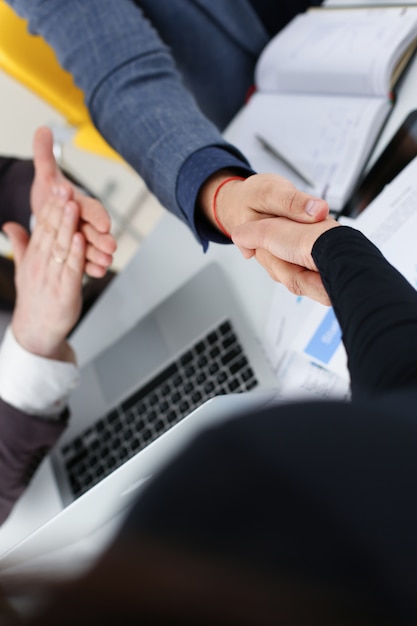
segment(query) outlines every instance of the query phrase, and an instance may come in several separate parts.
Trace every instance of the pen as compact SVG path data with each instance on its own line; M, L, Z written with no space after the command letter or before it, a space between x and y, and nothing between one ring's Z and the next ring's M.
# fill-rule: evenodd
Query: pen
M283 155L262 136L256 133L256 138L266 150L279 160L289 168L297 175L307 184L312 187L315 187L315 183L308 177L296 166L291 162Z

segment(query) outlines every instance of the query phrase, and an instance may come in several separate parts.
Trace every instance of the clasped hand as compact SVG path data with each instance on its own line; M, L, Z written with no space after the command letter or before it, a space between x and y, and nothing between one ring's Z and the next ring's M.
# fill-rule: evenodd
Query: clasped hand
M87 197L74 187L62 174L56 164L52 148L52 133L47 127L41 127L35 134L33 143L35 176L31 191L31 206L36 221L31 237L21 225L10 221L2 227L11 242L15 264L16 302L12 318L12 330L17 341L28 351L39 356L62 361L75 361L75 356L66 338L79 318L82 304L82 283L84 272L96 278L104 276L111 263L116 243L110 232L110 219L105 209L97 200Z
M56 187L38 214L36 224L31 237L21 225L13 222L7 223L2 227L12 243L15 265L16 302L12 318L12 329L15 337L22 347L36 355L63 361L75 361L72 350L66 340L67 335L77 321L81 310L82 298L81 288L85 259L86 244L84 235L78 231L80 209L77 203L69 199L65 189L61 187Z
M35 132L33 145L35 176L31 191L31 205L33 214L37 217L49 196L51 188L60 187L78 203L80 210L80 218L79 229L86 239L85 262L84 272L92 277L100 278L104 276L112 261L112 255L116 248L116 243L110 232L110 219L103 205L95 199L84 195L65 178L57 166L53 153L53 138L50 129L46 127L41 127Z
M328 216L329 208L325 201L298 190L289 180L274 174L255 174L244 180L232 180L222 187L217 199L217 214L224 228L230 233L232 240L240 249L245 258L255 257L275 281L282 283L294 294L307 296L326 305L331 304L311 255L312 247L319 236L327 230L340 225ZM222 177L230 176L230 172L223 172L211 181L212 189L218 184Z
M316 223L302 223L283 217L276 217L246 223L236 227L232 232L232 241L242 249L245 258L254 256L276 282L281 282L291 293L307 296L325 305L330 305L330 301L312 257L311 253L314 243L326 231L340 225L335 220L328 218Z

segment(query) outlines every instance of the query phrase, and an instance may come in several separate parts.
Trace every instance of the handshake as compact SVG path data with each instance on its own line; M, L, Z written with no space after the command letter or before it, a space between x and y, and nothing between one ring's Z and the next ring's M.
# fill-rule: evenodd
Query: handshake
M320 275L311 255L314 243L325 231L339 226L338 222L329 217L329 208L326 202L300 191L289 180L274 174L256 174L245 179L224 171L213 176L200 193L200 205L207 219L238 246L245 258L255 257L274 280L281 283L294 294L307 296L325 305L329 305L330 301L322 282Z

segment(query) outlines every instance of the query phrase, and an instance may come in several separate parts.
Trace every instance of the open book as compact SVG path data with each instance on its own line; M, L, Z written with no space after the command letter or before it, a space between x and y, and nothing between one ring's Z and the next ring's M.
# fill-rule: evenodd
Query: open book
M256 92L228 128L226 138L238 146L258 172L276 172L290 179L300 188L325 198L335 212L342 208L360 174L393 105L393 88L417 45L417 6L397 7L331 9L319 8L310 10L295 17L265 48L258 61L255 74Z

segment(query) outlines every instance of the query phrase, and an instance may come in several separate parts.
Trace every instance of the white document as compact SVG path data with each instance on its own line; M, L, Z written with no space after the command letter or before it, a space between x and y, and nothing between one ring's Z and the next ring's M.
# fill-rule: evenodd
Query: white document
M308 298L293 295L282 285L276 284L274 289L265 336L264 344L267 355L274 370L280 395L285 400L308 398L334 398L345 399L349 397L349 377L346 368L341 367L339 372L335 367L329 368L323 361L308 354L304 349L310 337L314 335L317 324L332 309L319 304ZM337 343L339 343L339 326L336 327Z
M350 381L340 376L330 369L318 364L313 360L309 359L305 354L292 350L288 350L282 360L280 369L277 375L278 386L282 400L325 399L331 399L346 400L350 398Z
M417 282L417 156L403 170L355 220L355 226L362 232L379 248L390 263L399 270L416 289Z

